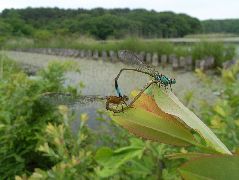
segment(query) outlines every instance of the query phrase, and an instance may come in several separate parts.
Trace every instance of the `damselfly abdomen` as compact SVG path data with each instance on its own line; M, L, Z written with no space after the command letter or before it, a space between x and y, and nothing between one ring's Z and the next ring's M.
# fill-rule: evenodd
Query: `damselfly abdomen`
M124 111L124 107L123 106L127 107L128 106L126 102L127 101L130 99L126 96L109 96L89 95L74 95L69 93L53 92L46 92L41 95L44 101L45 100L49 102L49 103L58 104L62 104L67 105L71 107L78 106L76 105L81 105L95 102L100 101L106 101L106 105L105 108L116 113ZM121 109L118 108L119 105L121 105ZM116 108L115 106L116 104Z

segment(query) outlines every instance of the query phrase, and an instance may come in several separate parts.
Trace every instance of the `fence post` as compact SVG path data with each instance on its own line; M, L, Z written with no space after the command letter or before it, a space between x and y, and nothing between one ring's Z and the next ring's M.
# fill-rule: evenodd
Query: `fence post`
M175 55L172 60L172 69L175 70L179 69L179 64L178 59Z
M98 50L95 50L93 53L93 58L94 60L98 60L99 56Z
M186 59L186 70L191 71L192 69L193 61L192 60L192 56L187 56Z
M154 66L158 66L159 65L159 61L158 54L157 53L153 53L152 60L152 65Z
M166 67L167 63L167 55L161 55L161 65L164 69Z
M101 56L103 61L106 61L107 59L107 52L104 50L103 49Z
M146 63L151 64L152 62L152 58L150 53L146 53Z

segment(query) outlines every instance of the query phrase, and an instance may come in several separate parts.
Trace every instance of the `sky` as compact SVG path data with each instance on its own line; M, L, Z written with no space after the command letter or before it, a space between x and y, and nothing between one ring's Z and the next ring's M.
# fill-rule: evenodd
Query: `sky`
M185 13L191 16L199 18L200 20L211 19L239 18L239 0L0 0L0 11L6 8L15 8L38 7L49 7L70 8L74 9L81 8L90 9L98 7L109 8L126 8L126 7L131 9L142 8L149 10L154 10L159 12L162 11L172 11L178 13Z

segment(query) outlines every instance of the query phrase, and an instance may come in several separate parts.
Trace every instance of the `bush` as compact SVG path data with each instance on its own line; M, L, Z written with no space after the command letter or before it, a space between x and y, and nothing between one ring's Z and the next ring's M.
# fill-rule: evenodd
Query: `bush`
M5 165L0 167L0 176L4 179L12 179L15 175L19 175L24 173L29 174L34 171L35 168L47 169L54 165L55 161L39 152L35 150L41 141L41 137L45 134L44 130L48 123L60 124L62 117L56 110L56 107L49 103L43 100L40 94L50 91L66 91L63 85L64 81L64 73L70 66L64 63L60 64L56 63L50 64L48 68L39 73L39 78L32 80L18 68L15 63L3 57L1 64L1 69L3 66L3 73L0 80L0 138L0 164Z
M235 47L231 45L229 46L224 45L223 43L217 42L201 42L199 43L198 43L192 47L192 55L194 60L199 59L203 59L208 56L212 56L215 58L216 66L221 66L224 61L231 60L235 55Z
M216 90L220 97L215 104L211 105L204 103L202 109L202 116L214 131L216 134L223 142L228 147L234 152L238 150L239 128L239 90L238 92L239 82L238 76L239 74L239 63L231 69L222 71L222 75L220 85Z
M52 37L52 33L50 31L44 30L37 30L36 32L35 30L33 37L38 40L45 41L47 41L51 39Z

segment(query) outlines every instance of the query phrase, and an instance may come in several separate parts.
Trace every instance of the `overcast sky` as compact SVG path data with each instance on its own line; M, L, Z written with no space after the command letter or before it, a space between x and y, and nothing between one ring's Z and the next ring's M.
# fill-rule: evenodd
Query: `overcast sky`
M144 8L149 10L153 9L157 11L173 11L177 13L185 13L192 16L196 17L202 20L205 19L216 19L235 18L239 18L239 0L0 0L0 11L6 8L14 8L37 7L48 7L71 8L83 8L90 9L98 7L109 8L124 8L126 7L131 9L140 8Z

